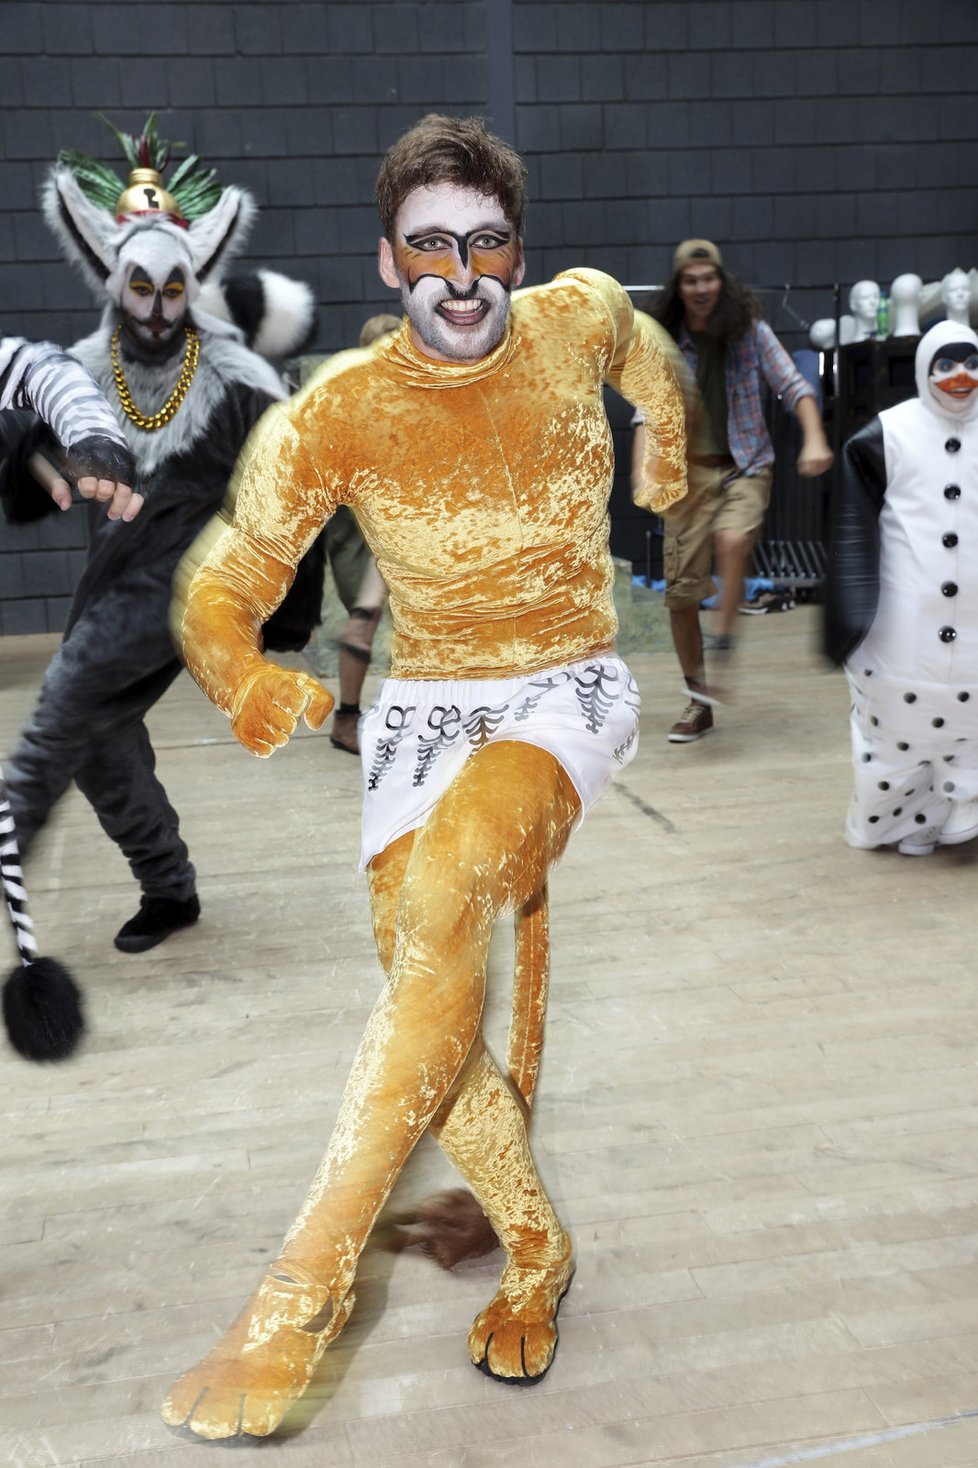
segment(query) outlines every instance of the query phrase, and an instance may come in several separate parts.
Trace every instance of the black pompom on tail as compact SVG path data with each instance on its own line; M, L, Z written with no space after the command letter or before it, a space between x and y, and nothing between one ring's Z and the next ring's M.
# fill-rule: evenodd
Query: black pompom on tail
M55 959L39 956L26 964L21 964L11 971L4 985L2 999L3 1017L11 1044L25 1058L36 1061L53 1061L67 1058L75 1049L85 1029L80 990L70 972Z

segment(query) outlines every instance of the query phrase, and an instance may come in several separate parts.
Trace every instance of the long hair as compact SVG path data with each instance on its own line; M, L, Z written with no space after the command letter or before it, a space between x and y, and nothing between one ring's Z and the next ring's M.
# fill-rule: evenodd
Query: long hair
M392 241L395 217L406 196L416 188L447 182L497 198L508 221L515 227L517 235L522 236L527 192L527 170L521 158L505 141L489 132L479 118L456 118L430 113L399 139L386 153L376 183L376 199L385 236Z
M718 266L721 283L720 295L707 324L707 331L722 347L742 338L754 322L764 316L760 299L739 279ZM679 292L680 270L676 270L649 312L677 341L685 316L685 308Z

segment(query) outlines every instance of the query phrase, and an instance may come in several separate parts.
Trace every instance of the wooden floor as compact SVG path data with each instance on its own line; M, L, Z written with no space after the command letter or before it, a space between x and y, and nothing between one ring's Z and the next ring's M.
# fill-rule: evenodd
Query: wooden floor
M626 1468L626 1464L757 1468L828 1461L835 1468L942 1468L978 1464L978 997L975 974L978 851L959 847L923 860L847 850L841 832L849 785L845 687L813 655L814 613L802 609L745 623L739 701L698 745L669 746L664 734L684 703L670 655L630 658L646 696L639 756L579 832L553 882L554 988L534 1143L560 1213L576 1237L579 1263L553 1371L532 1391L508 1389L477 1374L466 1361L467 1324L494 1291L499 1256L446 1276L420 1257L366 1254L354 1317L284 1437L240 1449L239 1463L275 1468ZM197 862L204 919L143 957L117 954L110 939L137 902L127 870L76 793L65 800L29 872L42 946L70 960L87 990L91 1033L83 1055L62 1067L37 1067L0 1053L3 1171L0 1216L0 1462L18 1467L183 1468L221 1450L182 1441L157 1418L164 1389L230 1322L292 1218L319 1160L353 1048L378 987L363 880L355 872L360 774L354 761L308 734L269 762L250 761L187 679L180 680L152 721L160 766ZM34 695L52 639L0 639L0 751L9 747ZM436 1147L423 1142L402 1181L398 1202L452 1178ZM494 944L491 1035L500 1048L512 949L508 927Z

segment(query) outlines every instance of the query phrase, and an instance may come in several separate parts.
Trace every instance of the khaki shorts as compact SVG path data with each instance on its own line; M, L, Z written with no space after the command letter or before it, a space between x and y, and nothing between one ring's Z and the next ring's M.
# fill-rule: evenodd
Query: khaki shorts
M668 607L678 610L701 602L715 594L716 588L712 579L713 537L717 531L730 530L754 537L762 524L769 501L773 472L767 468L751 476L738 475L733 461L717 466L705 466L691 462L689 466L689 493L662 516L665 533L664 547L665 602Z

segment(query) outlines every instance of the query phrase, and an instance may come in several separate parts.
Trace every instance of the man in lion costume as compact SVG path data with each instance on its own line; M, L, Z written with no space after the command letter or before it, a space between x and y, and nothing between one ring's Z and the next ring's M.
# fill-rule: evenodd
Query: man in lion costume
M634 311L624 289L600 271L576 270L513 296L524 275L522 236L526 172L517 154L476 120L428 116L391 148L378 176L381 278L401 293L406 319L397 334L332 359L294 399L267 412L242 456L233 519L190 583L182 618L183 649L192 673L250 752L265 757L285 743L301 718L319 729L334 700L309 674L276 666L263 657L259 628L287 591L297 562L339 504L350 505L388 586L394 631L392 674L360 730L365 787L362 863L368 874L376 941L387 979L356 1056L331 1141L306 1202L254 1296L214 1350L169 1390L163 1420L208 1439L269 1435L306 1387L318 1361L351 1314L357 1259L411 1149L429 1127L471 1188L507 1254L500 1287L468 1335L472 1363L502 1382L538 1381L554 1359L557 1309L574 1273L572 1244L550 1204L528 1148L524 1105L535 1079L543 1024L547 874L588 809L636 749L640 696L617 654L607 507L614 461L601 387L607 381L644 410L649 426L645 502L660 509L685 493L684 409L664 332ZM509 1080L501 1074L481 1039L487 955L493 922L506 910L517 914L517 970Z

